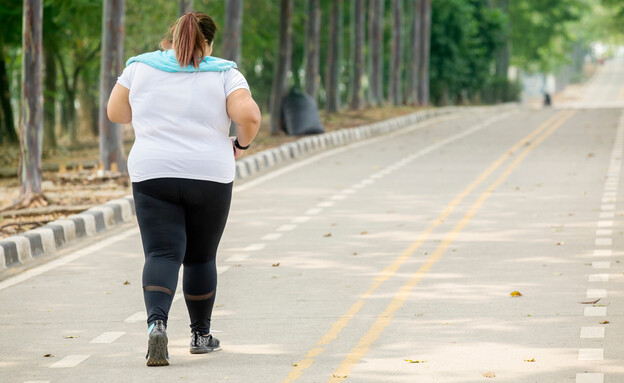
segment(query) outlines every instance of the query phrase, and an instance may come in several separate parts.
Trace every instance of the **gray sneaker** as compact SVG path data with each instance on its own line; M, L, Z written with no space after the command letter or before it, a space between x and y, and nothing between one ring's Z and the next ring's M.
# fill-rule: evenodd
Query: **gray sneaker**
M167 344L168 346L168 340L166 332L166 325L162 320L158 320L151 324L148 330L149 336L148 345L148 349L146 357L147 361L146 366L169 366Z
M190 343L190 354L201 354L221 350L220 344L219 340L210 335L203 336L197 332L193 332Z

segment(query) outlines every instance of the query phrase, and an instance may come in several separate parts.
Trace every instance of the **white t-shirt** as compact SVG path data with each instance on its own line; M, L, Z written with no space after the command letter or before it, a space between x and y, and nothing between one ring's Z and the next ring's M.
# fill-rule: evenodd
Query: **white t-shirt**
M229 133L231 121L226 110L226 98L232 91L243 88L249 89L248 83L240 72L235 69L219 72L165 72L138 61L126 67L117 82L129 90L129 100L132 111L132 122L135 132L135 141L128 158L128 168L131 181L136 182L157 178L184 178L229 183L233 181L235 176L235 161Z

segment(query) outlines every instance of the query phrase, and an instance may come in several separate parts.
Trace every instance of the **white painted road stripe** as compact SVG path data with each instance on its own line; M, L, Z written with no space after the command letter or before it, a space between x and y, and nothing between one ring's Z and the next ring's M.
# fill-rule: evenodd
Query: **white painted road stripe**
M308 215L316 215L320 213L324 209L318 208L312 208L308 210L303 214Z
M610 204L608 205L603 205L601 206L601 210L606 211L611 211L615 210L615 205Z
M589 282L608 282L610 277L609 278L609 274L592 274L590 275L589 276Z
M69 368L77 366L79 364L90 357L90 355L69 355L64 358L50 366L50 368Z
M613 234L613 230L609 229L599 229L597 230L596 231L596 236L612 236Z
M254 243L256 244L252 244L244 248L243 251L256 251L261 250L267 245L263 243Z
M598 221L598 227L612 227L614 223L614 221L612 220L605 220L603 221ZM613 210L612 208L611 210Z
M608 249L597 249L599 250L594 250L593 255L596 256L611 256L612 254L612 250Z
M577 373L576 376L576 383L604 383L604 374L600 373Z
M601 212L600 215L600 219L604 219L613 218L615 217L615 213L613 212Z
M261 240L266 240L266 241L270 240L274 240L279 238L284 234L282 233L269 233L262 237Z
M106 332L91 340L89 343L100 344L108 344L113 342L126 333L124 332Z
M297 226L298 225L290 224L286 224L288 225L283 225L277 228L277 231L289 231L294 230Z
M122 233L109 238L105 239L100 242L82 249L70 254L42 265L26 271L19 275L0 282L0 291L6 288L25 281L31 278L74 261L87 255L93 254L99 250L119 241L123 240L139 233L139 228L132 228ZM96 238L91 238L91 240L99 240Z
M580 338L585 339L601 339L605 337L605 327L582 327L581 329Z
M226 262L240 262L245 260L250 257L246 254L236 254L238 255L234 255L226 259Z
M607 315L607 308L605 307L586 307L584 310L584 316L591 317L602 317Z
M293 218L291 222L294 223L302 223L306 222L312 218L308 216L301 216Z
M579 361L595 361L604 360L604 349L597 349L591 348L593 349L579 349L578 358Z
M324 201L319 203L318 202L317 206L322 208L327 207L331 207L335 205L335 202L331 201ZM311 208L310 210L312 210Z
M137 322L146 321L147 320L147 316L146 312L142 311L143 312L138 312L125 319L124 322L129 323L133 323Z
M611 262L609 261L601 261L597 262L592 262L592 267L596 269L609 269L611 266Z
M589 289L588 288L586 297L589 298L606 298L608 294L607 290L603 289Z
M610 238L596 238L595 243L596 246L612 246L612 239Z

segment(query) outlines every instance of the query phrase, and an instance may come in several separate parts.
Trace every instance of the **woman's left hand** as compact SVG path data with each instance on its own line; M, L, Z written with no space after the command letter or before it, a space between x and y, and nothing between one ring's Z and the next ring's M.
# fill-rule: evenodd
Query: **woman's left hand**
M234 155L235 159L241 158L244 153L244 151L239 149L234 145L234 141L236 140L236 137L230 137L232 145Z

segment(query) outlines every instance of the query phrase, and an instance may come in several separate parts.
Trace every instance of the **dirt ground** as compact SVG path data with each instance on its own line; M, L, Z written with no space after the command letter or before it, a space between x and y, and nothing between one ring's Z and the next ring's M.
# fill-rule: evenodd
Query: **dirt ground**
M8 209L20 195L19 183L16 175L19 164L19 148L15 146L0 146L0 239L38 227L56 219L80 212L113 199L122 197L131 193L130 183L127 177L117 173L105 172L98 166L99 151L96 137L86 137L81 139L80 145L76 147L64 146L62 138L58 149L53 151L44 149L42 160L44 172L43 177L43 191L49 202L48 206L25 209ZM321 117L326 131L330 131L364 125L414 112L420 109L413 107L402 106L373 108L357 111L344 111L330 116L321 111ZM293 141L301 137L288 136L283 133L271 135L269 131L269 120L265 118L258 134L247 154L248 155ZM132 146L133 134L131 126L124 126L125 149L127 154Z

